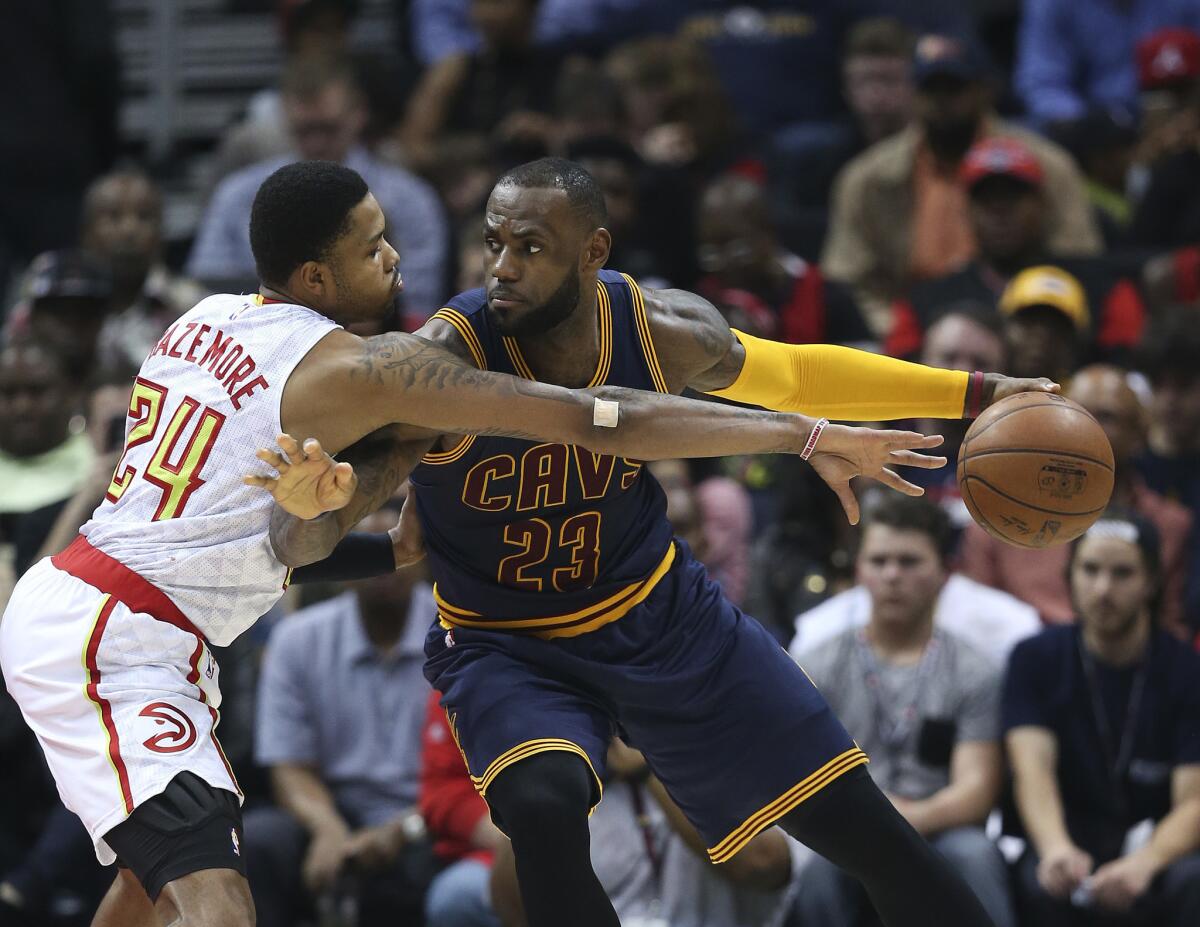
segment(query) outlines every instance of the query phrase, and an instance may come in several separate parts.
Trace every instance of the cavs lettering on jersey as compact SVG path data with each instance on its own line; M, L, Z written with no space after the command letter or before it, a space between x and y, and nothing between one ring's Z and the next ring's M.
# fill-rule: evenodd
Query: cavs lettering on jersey
M639 461L595 454L584 448L493 437L467 437L444 452L429 455L411 475L443 625L502 630L548 637L575 636L613 622L646 598L674 561L674 548L662 490ZM630 277L613 271L600 272L597 299L601 343L599 361L589 386L614 385L663 392L667 391L653 347L641 292ZM515 339L502 336L490 321L482 288L458 295L434 316L451 324L463 338L477 367L534 379Z
M287 570L274 558L268 537L271 496L241 482L254 449L273 445L281 430L280 403L288 376L310 349L337 325L310 309L251 296L217 295L203 300L168 329L142 365L131 392L124 451L105 498L81 531L90 544L160 589L212 644L227 645L274 604L282 592Z

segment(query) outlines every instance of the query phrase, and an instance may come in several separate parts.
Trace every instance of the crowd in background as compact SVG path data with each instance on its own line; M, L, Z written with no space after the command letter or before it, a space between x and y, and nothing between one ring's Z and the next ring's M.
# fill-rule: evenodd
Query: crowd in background
M798 458L751 457L654 463L674 525L730 597L789 646L873 761L872 773L905 815L966 876L999 926L1200 923L1200 452L1200 0L929 0L394 0L401 35L390 58L361 52L352 39L357 0L279 0L282 71L206 151L196 190L205 207L183 245L164 236L164 166L140 159L118 132L120 62L108 2L25 3L0 30L0 57L29 90L0 107L0 575L2 590L39 558L63 548L103 495L124 444L130 381L165 326L208 293L257 289L247 225L256 187L278 166L301 157L337 160L361 172L384 210L406 283L386 326L412 331L456 292L483 285L482 209L496 176L518 163L551 154L582 162L606 193L615 267L651 287L689 288L708 298L737 329L785 342L847 344L947 368L1052 377L1104 427L1116 459L1112 511L1081 544L1029 552L1000 542L969 520L954 474L966 421L910 422L946 436L947 468L906 474L927 489L923 501L902 500L867 488L865 528L848 527L835 498ZM346 587L303 586L222 655L222 741L247 793L245 852L262 925L512 927L525 922L508 843L489 818L420 669L422 636L434 606L418 567ZM604 801L592 820L595 867L626 925L848 927L871 923L870 907L852 882L775 829L764 832L728 865L710 867L700 838L632 747L614 739ZM16 706L0 691L0 785L14 800L0 804L0 924L86 924L108 881L79 822L62 808ZM399 509L387 508L368 527L386 531ZM231 18L255 4L227 0ZM1122 651L1114 627L1137 644Z

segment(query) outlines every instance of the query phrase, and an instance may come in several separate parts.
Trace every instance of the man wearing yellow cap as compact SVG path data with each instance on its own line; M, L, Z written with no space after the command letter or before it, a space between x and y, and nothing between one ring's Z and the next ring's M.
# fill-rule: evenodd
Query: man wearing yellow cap
M1090 331L1091 319L1087 298L1077 278L1058 267L1044 265L1029 268L1016 275L1001 294L998 307L1004 319L1004 333L1009 352L1009 369L1014 376L1025 376L1019 370L1044 370L1057 379L1066 379L1077 366Z

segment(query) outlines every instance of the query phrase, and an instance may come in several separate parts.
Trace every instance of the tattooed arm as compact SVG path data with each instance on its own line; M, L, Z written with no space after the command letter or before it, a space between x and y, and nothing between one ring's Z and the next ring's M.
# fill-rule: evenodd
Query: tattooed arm
M364 340L339 330L324 338L296 368L285 387L281 411L283 430L298 437L316 437L330 453L336 453L387 424L400 423L405 439L430 438L442 433L497 435L585 446L596 452L651 460L668 457L801 451L814 421L799 414L780 414L734 408L615 387L574 390L476 369L435 343L420 337L396 332ZM615 427L598 427L593 422L593 408L596 397L620 402L619 422Z
M278 502L272 511L270 534L273 549L280 562L292 567L306 566L329 557L338 543L360 520L384 506L434 443L426 438L405 440L400 429L389 427L372 433L341 453L338 463L349 464L353 471L353 483L345 487L351 491L347 502L343 495L321 498L309 480L298 475L303 468L317 477L332 471L335 463L317 444L314 455L289 436L281 436L278 443L286 455L286 459L272 451L261 451L259 457L280 471L281 477L274 479L260 476L248 477L247 482L269 489ZM414 559L411 551L401 549L410 539L396 536L399 526L391 532L395 567L399 568ZM314 517L300 517L291 510L303 505L315 511L330 507Z

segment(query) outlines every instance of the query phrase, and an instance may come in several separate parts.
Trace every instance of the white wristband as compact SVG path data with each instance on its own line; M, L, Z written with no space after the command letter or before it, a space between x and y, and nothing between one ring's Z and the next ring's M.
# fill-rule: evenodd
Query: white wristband
M814 452L820 437L823 431L829 424L828 418L822 418L817 421L812 430L804 448L799 455L801 460L808 460Z
M598 397L594 399L593 416L593 426L602 427L612 428L617 427L619 418L619 402L604 400Z

